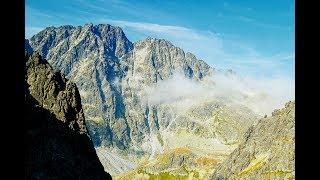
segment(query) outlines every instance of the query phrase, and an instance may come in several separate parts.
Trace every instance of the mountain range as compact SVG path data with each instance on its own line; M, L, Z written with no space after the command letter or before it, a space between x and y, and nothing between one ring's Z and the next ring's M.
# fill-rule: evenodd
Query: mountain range
M95 147L98 156L105 170L117 179L122 179L147 176L152 177L160 176L169 177L176 176L185 178L191 176L200 179L227 177L235 178L224 171L229 165L220 166L216 172L216 167L227 159L232 152L241 146L252 146L243 144L247 142L247 134L261 122L262 116L243 104L230 101L229 97L221 97L212 93L216 83L212 78L219 72L191 53L184 51L167 40L148 37L133 43L128 40L121 28L104 24L94 25L90 23L83 26L72 26L48 27L24 42L28 52L37 52L46 59L55 71L60 71L66 78L75 83L79 91L86 126ZM227 76L238 76L234 73L226 73ZM248 99L247 94L242 97ZM245 163L247 163L252 159L248 159ZM246 166L238 164L242 167Z

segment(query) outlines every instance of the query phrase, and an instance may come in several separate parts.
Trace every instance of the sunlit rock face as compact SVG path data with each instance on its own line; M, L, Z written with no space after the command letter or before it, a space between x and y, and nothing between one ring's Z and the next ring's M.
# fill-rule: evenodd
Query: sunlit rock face
M288 102L283 109L273 111L271 118L270 116L262 119L246 133L244 142L240 144L238 148L221 164L217 168L212 177L214 179L295 179L295 102Z
M127 39L121 28L102 24L97 25L87 24L83 26L72 26L48 27L31 38L30 43L31 47L45 57L55 70L60 70L67 78L76 83L79 90L85 117L90 135L97 149L98 155L104 166L106 171L115 174L123 173L135 168L143 158L153 162L159 154L181 147L196 148L209 152L217 151L229 154L243 139L243 135L251 125L255 123L259 116L246 107L239 105L231 105L213 96L206 96L209 87L214 87L214 82L209 78L215 74L215 70L203 61L196 58L193 54L185 52L171 43L162 39L148 38L132 43ZM186 82L188 86L180 89L177 84ZM193 161L199 156L192 156Z

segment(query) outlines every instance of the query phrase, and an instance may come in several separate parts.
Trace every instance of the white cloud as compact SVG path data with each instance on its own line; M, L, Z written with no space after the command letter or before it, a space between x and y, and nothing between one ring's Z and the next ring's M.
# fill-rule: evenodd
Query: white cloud
M182 73L176 72L172 77L167 80L161 81L156 84L153 86L147 88L146 90L149 95L148 103L152 105L165 103L173 103L180 100L188 98L192 98L193 95L196 95L201 94L207 90L198 82L187 79L186 79Z
M269 79L265 78L247 77L242 77L234 75L226 75L226 74L218 72L211 77L210 77L202 83L185 78L181 73L176 73L170 78L166 80L158 82L158 83L145 89L147 93L148 101L149 105L164 104L170 104L174 103L177 107L178 110L184 111L190 106L210 100L219 100L224 103L229 104L240 104L249 108L262 116L266 114L270 115L273 110L276 109L282 108L287 101L294 100L295 95L294 80L281 77Z

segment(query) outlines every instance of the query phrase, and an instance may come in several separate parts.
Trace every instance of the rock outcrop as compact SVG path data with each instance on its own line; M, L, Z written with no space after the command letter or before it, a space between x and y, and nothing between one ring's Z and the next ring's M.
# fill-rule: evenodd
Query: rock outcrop
M105 172L103 167L98 158L93 145L87 132L80 96L77 88L75 84L67 80L63 75L58 72L53 70L47 61L43 60L39 54L35 53L30 55L26 52L26 67L25 71L26 75L25 86L25 142L25 179L111 179L111 176Z
M247 131L244 142L240 144L238 148L222 163L217 167L211 179L295 179L295 102L288 102L283 109L274 111L271 117L267 117L262 119L254 126Z

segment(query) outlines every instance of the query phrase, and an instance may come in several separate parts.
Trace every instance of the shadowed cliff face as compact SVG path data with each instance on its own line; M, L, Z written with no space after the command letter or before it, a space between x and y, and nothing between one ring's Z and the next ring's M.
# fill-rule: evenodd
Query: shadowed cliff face
M32 54L33 52L33 50L29 43L29 40L25 39L25 53L28 54Z
M58 72L54 72L48 63L42 59L40 55L33 53L33 56L26 55L25 59L26 61L25 102L25 139L24 143L25 151L25 179L111 179L110 175L106 173L97 156L93 145L88 135L84 119L80 96L77 87L66 79Z

